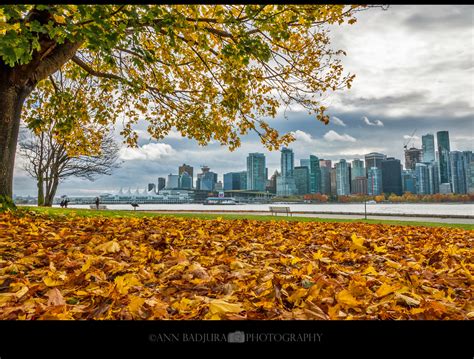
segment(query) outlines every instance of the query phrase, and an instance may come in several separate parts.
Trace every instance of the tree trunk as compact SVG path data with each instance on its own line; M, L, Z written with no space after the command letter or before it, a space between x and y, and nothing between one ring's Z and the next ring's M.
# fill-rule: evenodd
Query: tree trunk
M44 206L45 199L44 192L44 184L42 176L41 176L37 179L38 197L38 201L37 205L40 206Z
M21 110L25 99L32 90L28 88L15 86L4 80L3 76L0 76L0 196L5 196L11 198L13 193L13 177L15 156L16 152L20 121Z
M54 176L54 177L52 180L51 186L47 191L45 198L44 206L51 207L53 203L56 192L58 187L59 181L58 177L56 176Z

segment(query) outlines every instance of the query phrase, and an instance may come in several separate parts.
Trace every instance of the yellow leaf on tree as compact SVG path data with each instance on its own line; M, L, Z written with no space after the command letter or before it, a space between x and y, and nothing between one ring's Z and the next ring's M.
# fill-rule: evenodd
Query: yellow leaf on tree
M360 302L353 297L351 293L347 290L341 290L336 296L338 303L347 305L348 306L356 306L360 305Z
M53 16L54 20L58 23L64 24L65 22L65 17L61 15L54 14Z

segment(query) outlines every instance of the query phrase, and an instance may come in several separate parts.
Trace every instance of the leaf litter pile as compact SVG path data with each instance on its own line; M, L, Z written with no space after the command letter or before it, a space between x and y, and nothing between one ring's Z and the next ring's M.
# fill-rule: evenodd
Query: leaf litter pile
M474 306L472 300L473 278L473 231L452 228L375 225L359 223L338 223L174 218L170 217L140 218L118 218L65 216L53 217L32 212L0 213L0 319L314 319L469 319L474 317Z

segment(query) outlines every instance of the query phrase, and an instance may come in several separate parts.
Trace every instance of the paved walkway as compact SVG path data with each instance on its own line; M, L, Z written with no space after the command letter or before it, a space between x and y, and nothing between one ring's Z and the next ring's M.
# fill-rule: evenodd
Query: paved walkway
M474 219L470 218L448 218L430 217L406 216L368 215L367 218L370 219L382 220L405 221L430 222L441 223L474 224ZM142 212L165 213L196 213L219 214L253 215L263 215L268 216L272 214L269 212L260 212L254 211L250 212L230 211L187 211L183 210L179 211L160 211L155 210L149 211L147 210ZM293 217L304 217L323 218L346 219L363 219L364 215L354 214L336 214L314 213L293 213ZM279 217L286 216L286 214L278 214Z

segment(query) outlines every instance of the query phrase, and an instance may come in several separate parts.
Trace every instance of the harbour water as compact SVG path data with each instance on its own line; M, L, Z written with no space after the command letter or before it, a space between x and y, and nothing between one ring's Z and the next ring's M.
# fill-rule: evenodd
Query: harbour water
M137 210L170 211L206 211L233 212L237 211L242 212L268 212L270 206L289 206L292 212L327 213L364 213L364 203L336 204L282 204L247 204L225 205L182 204L140 204ZM432 215L455 216L474 216L474 204L470 203L413 203L407 204L367 204L367 212L383 215L424 215L428 216ZM128 204L106 204L107 208L113 210L133 210L132 206ZM70 204L68 208L90 208L90 205L74 205Z

